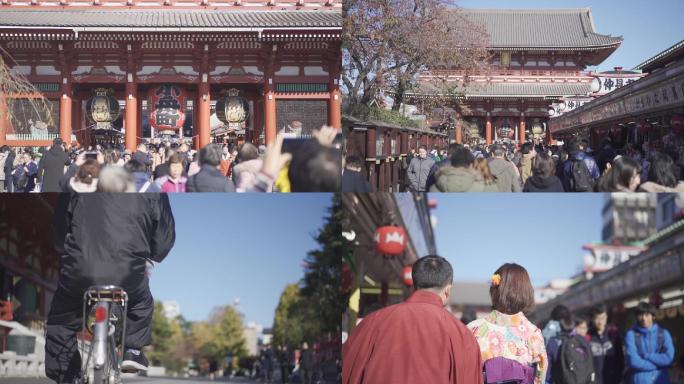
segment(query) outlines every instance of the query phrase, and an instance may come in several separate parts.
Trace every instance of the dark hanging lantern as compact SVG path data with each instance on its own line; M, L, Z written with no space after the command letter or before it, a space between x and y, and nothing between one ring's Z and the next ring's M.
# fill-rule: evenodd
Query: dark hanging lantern
M151 88L148 92L148 109L150 110L149 121L152 128L161 132L166 131L171 131L175 132L182 129L185 119L185 108L187 95L185 90L175 85L168 84L164 84L157 87Z
M94 123L96 129L113 129L112 124L119 116L121 111L117 99L112 96L113 89L99 88L94 91L95 95L89 99L86 105L86 115L88 119Z
M597 128L596 131L597 135L601 137L606 136L608 133L608 129L605 127L599 127L601 128Z
M623 131L622 127L619 125L616 124L612 126L611 131L612 135L615 137L619 137L622 135Z
M239 90L235 89L228 90L226 95L219 99L216 104L216 115L218 119L228 126L229 129L240 129L249 116L249 103L243 98L239 96Z
M682 115L673 115L670 122L671 124L671 128L673 133L677 134L682 133L684 132L684 116Z

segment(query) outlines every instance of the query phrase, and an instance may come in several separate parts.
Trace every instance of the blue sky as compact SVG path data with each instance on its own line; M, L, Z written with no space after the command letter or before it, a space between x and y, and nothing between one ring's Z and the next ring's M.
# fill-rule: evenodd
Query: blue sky
M176 244L165 261L154 268L150 283L152 292L156 300L174 300L179 302L182 315L189 320L206 320L212 308L219 305L232 304L235 298L240 298L239 310L245 314L244 322L255 321L267 327L272 325L273 316L280 295L286 284L298 282L303 275L302 262L308 251L318 247L313 237L322 225L332 198L332 194L227 194L177 195L169 194L176 224Z
M599 66L598 71L612 70L617 65L629 69L684 39L684 29L681 18L684 13L684 0L522 0L456 0L459 6L467 8L578 8L591 7L594 21L598 33L625 37L622 45L605 61Z
M437 200L438 206L432 213L437 219L435 234L438 253L449 260L454 268L454 280L462 282L486 282L494 271L504 262L514 262L526 267L535 286L544 285L552 278L567 277L578 271L583 259L582 244L601 241L602 218L601 213L605 199L605 194L431 194L429 198Z

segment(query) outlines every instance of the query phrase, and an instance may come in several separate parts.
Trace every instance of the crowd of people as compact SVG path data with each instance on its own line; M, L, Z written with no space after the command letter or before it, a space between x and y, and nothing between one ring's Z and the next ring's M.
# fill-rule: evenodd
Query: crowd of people
M340 191L340 149L335 144L337 132L334 128L325 126L314 132L314 139L300 139L296 146L284 146L284 134L279 134L272 146L256 146L248 142L235 147L224 144L209 144L197 151L191 149L189 145L165 143L158 144L140 143L134 152L125 151L121 146L102 145L86 148L62 142L58 137L50 148L28 148L12 149L6 146L0 148L0 191L21 193L30 192L248 192L325 192Z
M481 319L458 319L444 308L449 302L452 292L453 270L448 261L440 256L427 256L415 261L412 270L414 292L405 302L374 311L362 319L343 346L343 383L440 383L463 384L492 383L521 384L670 384L669 369L673 363L675 352L671 334L654 321L656 309L652 304L642 302L634 309L635 323L623 337L616 327L610 324L606 307L598 304L585 317L561 305L554 308L550 320L542 330L524 316L534 307L534 293L527 270L518 264L505 263L491 277L489 291L493 310Z
M452 144L447 148L434 148L430 150L424 145L411 149L409 155L403 160L402 167L405 177L405 188L410 191L427 192L684 192L684 168L680 166L684 161L684 157L674 145L662 149L643 145L640 149L627 143L618 149L608 138L602 142L598 151L593 151L586 140L577 139L560 145L527 142L517 146L513 143L497 142L488 146L484 145ZM367 192L370 188L362 173L363 162L352 156L347 158L342 187L344 191Z

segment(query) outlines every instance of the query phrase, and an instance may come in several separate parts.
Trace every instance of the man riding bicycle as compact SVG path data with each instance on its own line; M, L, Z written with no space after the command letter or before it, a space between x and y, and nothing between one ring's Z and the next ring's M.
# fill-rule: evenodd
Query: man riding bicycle
M147 369L148 362L141 350L144 346L149 345L151 337L151 324L154 305L146 272L146 264L149 260L160 262L168 255L175 241L175 224L168 197L162 194L130 194L95 193L75 195L61 195L54 216L55 247L62 260L58 288L53 298L47 322L45 368L47 376L58 383L77 383L81 381L81 361L76 335L82 326L83 294L88 287L96 285L114 285L122 287L128 294L129 299L126 323L125 349L121 368L122 372L135 372Z

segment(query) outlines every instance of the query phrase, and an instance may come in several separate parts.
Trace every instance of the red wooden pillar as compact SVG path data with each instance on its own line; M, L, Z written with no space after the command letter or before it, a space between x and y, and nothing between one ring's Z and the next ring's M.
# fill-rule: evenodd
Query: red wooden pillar
M277 128L276 127L276 105L273 63L269 63L266 67L264 79L264 126L265 144L268 145L275 140Z
M6 141L6 135L9 129L10 120L9 117L9 110L6 99L3 94L0 94L0 145L4 145Z
M405 155L408 153L409 149L409 136L408 131L404 130L402 131L401 132L400 153L400 154Z
M487 112L486 121L486 133L485 131L486 144L488 145L492 143L492 123L491 116L490 112Z
M59 136L62 140L65 143L69 146L71 145L72 123L72 118L71 114L72 108L72 97L71 93L72 91L71 84L66 81L66 78L62 85L62 95L60 99L60 115Z
M126 149L132 153L136 151L137 144L138 124L137 84L132 81L126 82L125 91L125 115L124 119L125 129L125 135L124 140Z
M262 100L256 100L255 98L254 105L254 112L255 110L254 120L253 144L258 145L262 144L260 140L261 133L263 129L263 118L264 114L263 109L263 104Z
M198 100L197 104L198 108L197 113L197 125L198 129L197 132L198 138L197 142L198 150L204 147L210 143L210 91L209 82L204 81L199 84L198 91Z
M524 113L521 112L520 116L519 133L519 141L520 143L524 143L526 139L525 132L526 132L525 121L525 117Z
M72 107L72 113L74 117L74 125L76 133L76 139L78 143L82 146L84 142L83 135L84 131L82 129L81 124L82 126L81 120L82 122L81 115L81 100L77 93L75 96L75 101Z
M341 96L339 88L339 82L341 62L339 55L340 49L336 49L334 55L334 59L330 61L330 66L329 92L330 94L328 102L328 125L340 130L342 125L341 118Z

